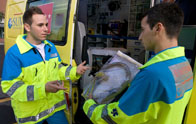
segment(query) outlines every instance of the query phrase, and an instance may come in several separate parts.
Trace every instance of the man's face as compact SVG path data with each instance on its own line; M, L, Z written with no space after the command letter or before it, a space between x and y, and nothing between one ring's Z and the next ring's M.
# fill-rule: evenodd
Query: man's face
M48 26L47 28L48 22L46 16L41 14L34 14L32 17L32 23L29 28L28 35L32 35L31 36L33 39L34 40L37 42L39 42L45 40L47 35L48 35Z
M150 26L147 22L147 16L146 16L142 19L141 24L141 28L142 30L139 37L139 41L140 39L142 43L146 50L153 51L154 51L155 46L154 39L153 41L154 35L153 30L151 30Z

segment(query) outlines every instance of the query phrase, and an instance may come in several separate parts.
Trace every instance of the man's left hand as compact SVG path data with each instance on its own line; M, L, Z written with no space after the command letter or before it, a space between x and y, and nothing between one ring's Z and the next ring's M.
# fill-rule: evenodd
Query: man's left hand
M78 65L77 70L77 74L81 75L85 73L86 71L87 70L91 68L87 66L85 66L86 61L85 61L83 62L82 63Z

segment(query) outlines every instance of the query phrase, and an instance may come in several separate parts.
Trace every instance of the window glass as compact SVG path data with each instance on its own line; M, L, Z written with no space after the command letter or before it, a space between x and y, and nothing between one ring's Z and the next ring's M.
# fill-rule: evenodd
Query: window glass
M49 40L53 42L58 45L63 44L65 44L67 37L67 23L68 19L67 14L69 10L69 6L70 0L38 0L40 1L30 2L29 6L39 6L46 15L48 19L48 23L49 33L50 33L47 38Z

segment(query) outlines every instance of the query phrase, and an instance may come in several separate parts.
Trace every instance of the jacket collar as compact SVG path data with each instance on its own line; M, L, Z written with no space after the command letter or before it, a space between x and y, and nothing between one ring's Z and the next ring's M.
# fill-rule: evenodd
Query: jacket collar
M25 34L23 35L19 35L16 40L16 43L18 47L21 54L23 54L27 52L33 48L35 48L35 46L34 46L27 41L25 40L27 35ZM53 46L46 40L44 40L43 43L48 45L51 46Z
M142 66L138 69L142 69L156 63L172 59L179 57L185 56L184 49L184 47L172 47L174 48L169 48L165 50L160 52L160 53L157 54L146 63Z

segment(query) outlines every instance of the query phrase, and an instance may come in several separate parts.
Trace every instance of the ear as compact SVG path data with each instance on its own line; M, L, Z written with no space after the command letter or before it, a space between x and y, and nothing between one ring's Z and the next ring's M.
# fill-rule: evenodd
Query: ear
M24 27L27 32L30 32L30 25L26 23L24 23Z
M156 32L161 32L159 31L163 30L163 24L159 22L160 23L157 23L154 27Z

